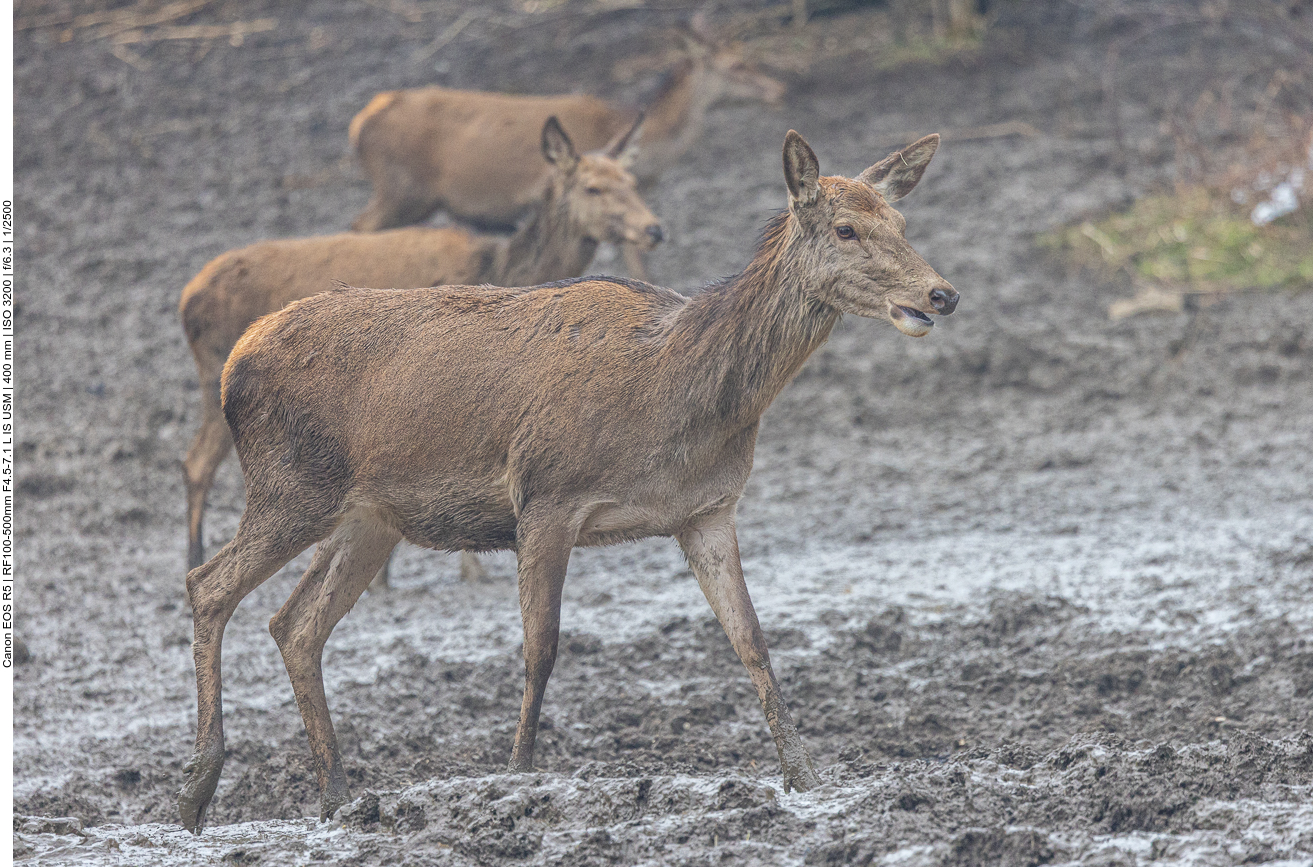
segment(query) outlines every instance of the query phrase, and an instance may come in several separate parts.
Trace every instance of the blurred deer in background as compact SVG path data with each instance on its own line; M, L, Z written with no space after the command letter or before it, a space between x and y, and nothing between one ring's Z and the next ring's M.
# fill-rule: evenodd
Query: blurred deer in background
M959 294L906 243L903 217L889 205L916 186L937 147L938 136L928 136L876 163L857 178L819 177L819 161L801 136L790 130L782 152L789 208L771 220L747 269L691 298L644 283L610 278L568 281L527 289L452 287L399 291L341 289L302 300L260 320L243 335L223 371L222 402L245 472L247 503L235 539L186 579L193 610L198 703L197 741L178 800L182 824L199 833L224 762L220 653L224 627L242 598L305 548L319 541L312 563L269 627L283 656L308 733L324 818L348 801L346 778L330 718L321 675L325 641L400 540L451 550L516 550L527 676L509 770L531 771L541 703L557 655L563 582L572 549L665 535L675 537L757 691L780 758L785 789L811 789L820 782L779 689L741 569L735 525L736 506L749 476L760 418L845 312L889 321L911 337L931 332L931 314L953 313Z
M354 230L374 231L423 221L440 208L458 219L484 226L510 226L539 196L548 168L537 158L536 135L547 117L557 116L582 149L599 148L631 124L635 114L588 95L530 96L456 90L435 86L379 93L349 124L350 143L373 187L371 201L353 223ZM686 32L687 56L670 72L662 90L647 107L642 149L632 170L646 186L687 151L700 134L708 106L725 97L779 102L785 86L747 64L736 46L713 40L696 29ZM646 279L640 245L626 244L621 247L631 277Z
M660 224L638 195L636 178L624 167L634 158L643 118L621 132L602 152L578 155L571 140L554 116L540 126L540 149L551 171L529 221L510 239L475 234L458 228L410 228L370 234L350 233L309 238L266 241L225 253L210 262L183 290L180 306L182 323L198 369L202 395L202 422L183 463L187 494L189 571L205 562L202 525L206 497L219 466L233 445L220 403L220 375L234 344L253 321L298 299L330 289L335 280L352 285L404 289L451 284L531 285L582 275L600 242L626 243L648 250L662 239ZM468 553L462 558L462 574L468 581L483 572L476 559Z

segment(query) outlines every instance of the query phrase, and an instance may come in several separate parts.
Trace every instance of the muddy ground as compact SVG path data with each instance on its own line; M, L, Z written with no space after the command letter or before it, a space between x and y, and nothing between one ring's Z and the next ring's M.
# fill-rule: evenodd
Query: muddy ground
M745 567L781 683L826 785L810 794L783 793L774 749L749 682L670 539L575 553L565 593L563 650L546 697L536 774L505 775L522 681L513 557L491 556L492 584L460 584L454 556L403 549L390 593L367 595L338 628L325 655L329 693L356 802L321 825L304 731L267 623L308 563L304 555L249 597L229 625L225 646L227 765L202 838L177 826L175 796L194 735L195 700L184 584L183 488L178 463L199 416L198 383L175 313L180 287L214 254L262 238L343 230L369 190L344 158L347 121L377 90L428 83L528 92L586 90L640 100L653 79L613 80L616 62L660 49L687 7L600 11L583 3L462 20L458 2L282 3L213 2L178 23L278 22L235 45L223 39L134 43L130 54L63 24L20 30L15 45L18 256L20 632L33 655L15 676L15 797L17 854L28 864L979 864L1308 863L1313 857L1313 594L1313 293L1238 295L1196 312L1109 322L1106 304L1132 292L1124 280L1066 268L1037 249L1035 233L1171 183L1180 165L1165 117L1226 81L1241 100L1263 92L1277 70L1308 62L1313 12L1287 13L1294 4L1000 3L982 48L950 62L881 69L875 52L844 54L842 38L887 26L880 7L809 23L837 35L789 71L785 106L717 106L700 145L649 196L669 239L650 262L657 280L687 291L744 265L759 227L785 200L778 153L788 127L807 136L827 172L853 174L919 134L941 130L945 145L904 209L911 241L963 294L957 313L916 342L877 322L848 318L768 413L740 516ZM230 461L211 497L210 542L228 539L242 509L240 470ZM70 10L70 3L21 4L18 19ZM981 135L982 126L1029 123L1036 135ZM604 252L594 271L619 268Z

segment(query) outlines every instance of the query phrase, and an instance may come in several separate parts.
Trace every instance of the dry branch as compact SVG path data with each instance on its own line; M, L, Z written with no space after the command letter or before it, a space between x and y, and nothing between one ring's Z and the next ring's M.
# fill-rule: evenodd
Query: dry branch
M228 38L232 45L240 45L246 35L275 29L278 23L276 19L259 19L248 22L237 22L225 25L196 25L160 27L149 30L134 30L119 34L113 38L113 44L118 45L181 39L213 39Z
M150 62L124 45L115 45L110 48L110 53L117 58L141 71L147 71L151 66Z
M476 18L486 16L486 11L477 7L467 9L450 25L431 42L427 45L417 50L410 59L414 63L422 63L443 47L449 43Z
M1003 122L947 131L940 136L946 141L969 141L1008 137L1010 136L1035 137L1041 134L1039 130L1029 123L1022 121L1007 121Z
M211 4L214 0L178 0L152 11L144 11L141 4L132 7L88 13L78 15L59 13L43 16L37 16L16 21L14 27L15 32L54 26L65 26L75 30L104 25L105 33L97 34L96 39L126 29L175 20Z

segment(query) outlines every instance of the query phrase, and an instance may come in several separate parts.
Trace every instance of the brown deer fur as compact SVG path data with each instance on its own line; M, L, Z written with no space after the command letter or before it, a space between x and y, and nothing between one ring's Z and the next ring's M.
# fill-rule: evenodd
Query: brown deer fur
M202 526L205 500L218 468L233 445L220 405L219 383L223 366L242 332L258 318L299 299L329 289L334 282L402 289L451 284L529 285L582 275L601 240L651 246L660 238L660 225L636 192L636 180L621 164L632 154L639 128L637 123L602 153L579 155L555 118L549 118L540 129L543 151L553 171L530 220L510 239L481 236L456 228L409 228L374 234L348 234L261 242L220 256L208 264L183 290L180 306L181 320L198 368L202 394L202 422L183 463L188 506L189 570L204 562ZM466 557L462 572L478 571L477 563Z
M350 123L349 137L363 170L373 186L372 198L353 224L354 230L374 231L423 221L439 208L460 219L482 225L510 225L538 198L547 173L535 150L538 131L548 116L557 116L582 149L598 148L632 123L634 114L587 95L529 96L455 90L433 87L379 93ZM648 107L643 143L632 170L645 185L678 159L699 135L707 108L723 96L779 101L784 86L747 65L733 45L712 45L690 37L690 56L672 71L663 90ZM642 260L632 245L622 247L631 276L643 277Z
M646 284L612 279L565 281L528 289L445 287L404 292L344 289L305 299L259 321L244 334L224 370L223 404L245 472L248 502L235 539L186 580L194 613L198 706L197 744L179 800L183 825L198 832L223 764L220 646L224 626L240 600L301 550L319 541L313 563L269 626L285 661L308 733L326 818L349 798L326 702L320 666L323 644L399 539L444 549L515 549L518 558L527 681L509 769L530 771L541 701L556 657L562 586L571 549L655 536L675 536L758 693L781 760L785 788L809 789L819 781L780 692L742 574L735 535L735 509L749 475L760 417L845 312L889 320L910 335L929 331L927 313L952 313L958 295L903 239L903 218L889 205L914 187L939 143L936 135L922 139L872 167L857 180L820 176L815 155L796 132L788 132L784 153L790 209L772 219L746 271L691 298Z

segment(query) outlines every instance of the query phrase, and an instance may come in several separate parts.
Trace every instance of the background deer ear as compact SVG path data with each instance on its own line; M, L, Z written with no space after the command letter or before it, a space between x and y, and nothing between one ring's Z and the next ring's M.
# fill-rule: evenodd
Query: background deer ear
M790 130L786 136L783 152L784 175L789 192L791 208L804 207L813 204L818 196L819 163L815 154L805 140L795 130Z
M889 202L893 202L906 196L916 186L937 149L940 139L938 134L932 134L922 138L899 151L894 152L862 173L857 179L871 186Z
M542 151L545 159L565 172L571 170L578 163L578 157L570 139L561 126L556 116L550 116L542 129Z
M626 130L620 134L607 145L604 152L608 156L618 161L626 168L630 168L635 163L640 151L639 144L645 119L645 112L640 111L634 123Z

